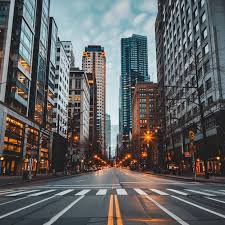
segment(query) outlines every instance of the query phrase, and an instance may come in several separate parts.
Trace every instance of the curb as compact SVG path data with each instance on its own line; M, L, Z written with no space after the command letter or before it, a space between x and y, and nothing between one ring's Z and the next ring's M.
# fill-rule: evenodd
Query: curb
M5 184L0 185L0 189L4 187L16 185L30 184L41 181L56 180L67 179L75 177L77 177L87 174L92 173L90 172L85 172L87 173L82 173L70 175L55 176L40 178L36 178L32 180L25 180L25 181L21 179L22 180L18 180L18 182L12 183L14 182L10 182Z
M170 175L159 174L151 172L144 172L145 174L149 174L159 176L166 178L170 178L176 180L183 180L191 182L197 182L208 183L212 183L225 184L225 181L216 181L210 180L198 179L198 177L195 181L193 178L179 177L174 176Z

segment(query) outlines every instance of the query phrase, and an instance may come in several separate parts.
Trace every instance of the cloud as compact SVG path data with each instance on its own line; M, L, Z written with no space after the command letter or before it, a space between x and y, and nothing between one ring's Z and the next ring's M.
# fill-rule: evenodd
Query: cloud
M131 12L131 8L130 1L128 0L117 0L117 2L113 4L112 8L105 13L103 17L103 26L107 27L108 26L115 26L120 24L122 20L127 19L128 19L129 16Z
M133 24L136 26L142 23L148 15L147 13L142 13L138 15L134 18Z
M119 85L121 64L120 45L120 41L122 37L129 37L134 33L143 35L147 35L148 39L149 65L149 73L154 79L152 80L156 81L155 31L154 27L157 10L157 0L66 0L66 4L61 0L53 0L51 6L51 15L55 17L59 30L59 34L62 40L71 40L73 43L76 59L76 65L81 67L82 57L82 53L85 46L93 44L99 44L103 46L107 54L107 93L106 110L111 116L112 124L118 124L119 119L118 114L119 96Z
M145 12L152 14L155 14L157 11L157 0L140 0L140 1L138 0L138 9Z

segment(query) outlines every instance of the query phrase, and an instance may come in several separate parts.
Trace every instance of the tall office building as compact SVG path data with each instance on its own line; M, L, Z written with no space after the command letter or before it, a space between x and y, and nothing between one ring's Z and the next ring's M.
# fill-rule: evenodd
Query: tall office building
M83 159L88 158L89 154L89 121L90 101L89 84L88 79L86 73L78 68L71 68L70 71L69 95L69 101L68 114L69 120L68 125L69 123L68 133L70 138L73 138L72 145L70 149L70 153L73 154L74 150L76 152L76 156L79 156L79 159Z
M106 150L107 158L111 159L112 155L111 157L111 119L109 114L106 114Z
M55 92L54 99L54 112L53 127L53 131L58 134L65 138L67 137L67 131L68 115L68 111L69 89L69 84L70 66L70 62L67 56L64 48L61 41L58 39L57 45L56 60L56 68L55 83L54 94Z
M158 0L158 15L156 23L157 64L159 85L164 91L164 103L166 123L165 126L166 146L166 150L171 162L179 162L183 154L190 158L189 140L187 135L190 130L194 131L196 137L195 142L199 159L197 162L197 171L201 172L205 169L205 165L202 161L208 160L208 167L214 171L218 171L220 164L216 157L224 158L224 143L222 135L224 131L223 117L224 119L225 80L224 71L220 68L224 68L225 62L224 35L225 37L225 2L221 0L216 1L206 0L174 1L168 1ZM203 137L201 129L202 125L200 121L200 106L203 110L204 114L204 125L206 129L207 143L207 148L203 143Z
M46 0L12 1L0 1L0 27L1 31L0 48L1 53L0 68L1 89L0 124L1 131L0 134L0 155L2 160L0 171L9 174L21 174L23 170L31 169L35 172L47 171L49 168L51 145L51 131L43 126L45 109L46 77L47 51L50 1Z
M132 129L132 99L136 83L139 82L149 81L148 70L148 58L147 41L147 37L133 34L132 37L126 38L121 38L121 66L120 89L120 133L123 135L122 140L126 147L129 141Z
M56 62L56 52L57 44L58 32L58 28L55 22L54 18L50 17L49 23L49 27L48 46L47 60L47 64L46 75L47 73L46 80L46 87L45 106L46 104L44 115L45 115L44 120L45 127L52 128L53 124L53 119L54 99L54 90L55 82Z
M75 67L75 62L74 49L71 41L62 41L62 44L66 53L67 56L70 62L70 66L73 67Z
M83 69L86 73L93 73L95 80L96 78L97 96L97 101L96 122L96 136L97 142L103 155L105 155L105 115L106 93L106 55L103 47L99 46L91 45L87 47L86 47L84 52L83 55L82 63Z

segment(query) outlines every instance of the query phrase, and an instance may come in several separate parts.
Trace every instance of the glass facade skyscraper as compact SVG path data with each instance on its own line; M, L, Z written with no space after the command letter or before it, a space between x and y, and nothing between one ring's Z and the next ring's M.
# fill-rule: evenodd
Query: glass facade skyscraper
M132 130L132 99L136 83L139 82L149 81L148 70L148 57L147 42L147 38L148 37L134 34L132 37L126 38L121 38L121 67L120 90L120 132L123 136L123 143L129 142L129 136Z

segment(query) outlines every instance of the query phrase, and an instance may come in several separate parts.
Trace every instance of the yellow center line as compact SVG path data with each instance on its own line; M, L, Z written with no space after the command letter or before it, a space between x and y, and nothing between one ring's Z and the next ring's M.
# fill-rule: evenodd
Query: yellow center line
M115 205L116 213L117 225L123 225L122 216L121 218L121 213L119 205L119 203L117 195L113 196L115 197Z
M108 221L107 225L114 225L113 210L113 195L111 195L110 198L109 206L108 217Z

